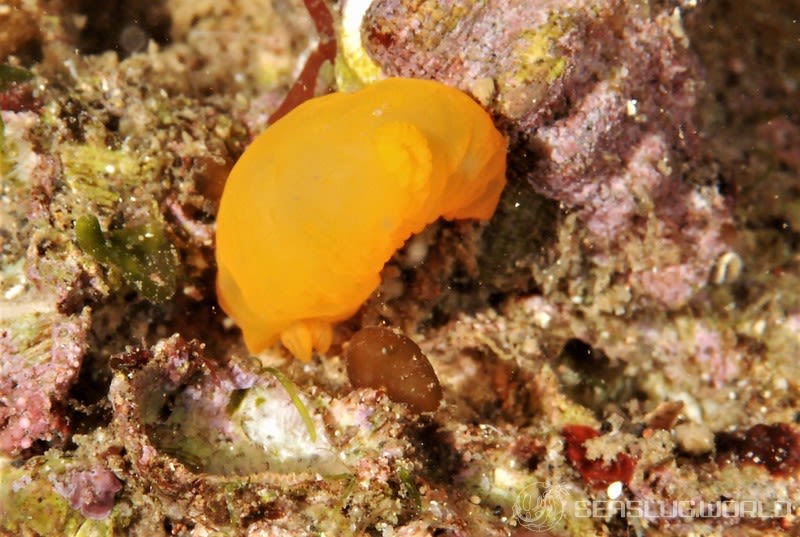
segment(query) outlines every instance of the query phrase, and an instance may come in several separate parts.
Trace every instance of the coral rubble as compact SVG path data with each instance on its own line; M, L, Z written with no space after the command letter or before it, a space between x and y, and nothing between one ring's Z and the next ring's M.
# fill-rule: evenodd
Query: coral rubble
M800 351L800 70L798 2L790 0L705 1L701 0L414 0L349 0L333 6L319 0L56 2L12 0L0 5L0 535L64 536L353 535L778 535L798 533L800 442L797 356ZM342 88L354 88L382 74L433 78L461 88L488 109L510 141L509 184L490 223L435 223L409 241L382 270L383 285L352 319L338 327L329 355L300 364L276 349L249 357L237 328L218 309L214 287L214 219L225 177L244 148L275 114L337 80ZM436 383L433 404L415 409L386 393L386 379L355 389L347 375L348 342L360 328L380 323L405 332Z

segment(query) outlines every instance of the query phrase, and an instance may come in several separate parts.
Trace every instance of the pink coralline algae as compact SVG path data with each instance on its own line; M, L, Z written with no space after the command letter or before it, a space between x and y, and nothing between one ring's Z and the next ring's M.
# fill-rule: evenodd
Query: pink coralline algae
M122 489L122 484L112 472L105 468L100 467L89 470L77 471L71 474L67 483L57 485L56 490L67 499L73 509L80 511L82 515L88 518L98 520L106 518L110 513L114 505L116 493Z
M559 202L564 210L578 213L587 231L583 248L595 265L609 267L634 293L670 307L680 307L704 284L717 257L727 249L732 227L730 208L693 119L699 91L698 65L683 31L679 2L652 4L614 0L573 0L559 3L548 0L500 0L496 2L375 0L366 16L363 28L367 49L386 74L437 79L470 92L491 109L512 140L509 164L513 174L526 178L536 191Z
M67 393L77 378L86 348L86 339L89 327L89 312L87 308L81 316L54 315L53 321L33 325L50 337L38 342L24 341L18 332L7 329L0 330L0 452L15 455L32 447L36 441L59 442L67 437L69 430L65 414Z

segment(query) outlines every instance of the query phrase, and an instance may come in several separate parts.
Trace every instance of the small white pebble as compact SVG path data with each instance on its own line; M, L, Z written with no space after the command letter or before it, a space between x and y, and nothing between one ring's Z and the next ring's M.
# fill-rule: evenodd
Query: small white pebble
M614 500L620 497L622 493L623 487L623 483L620 481L615 481L608 485L606 492L609 499Z
M485 106L489 105L494 97L496 90L495 84L493 79L488 77L480 78L471 82L470 87L470 91L479 102Z
M684 452L693 455L699 455L711 452L714 447L714 434L707 425L688 422L679 425L675 427L675 438L678 445Z
M407 264L410 266L416 266L423 262L427 256L428 252L428 245L426 239L420 236L416 236L410 240L406 249L407 255Z
M11 300L19 296L24 290L25 286L21 283L13 286L5 292L4 297L7 300Z
M552 319L551 315L544 311L541 310L534 313L533 318L534 322L540 327L546 329L549 325Z
M531 338L526 338L522 344L521 349L524 354L529 355L533 354L539 350L539 347L535 339Z
M752 328L753 333L757 336L762 336L766 328L766 320L760 319L753 323Z
M479 505L481 502L481 498L476 495L472 495L469 500L472 504Z
M743 268L743 262L741 258L736 252L728 251L720 256L717 261L712 276L712 282L718 285L732 282L738 279L742 272Z

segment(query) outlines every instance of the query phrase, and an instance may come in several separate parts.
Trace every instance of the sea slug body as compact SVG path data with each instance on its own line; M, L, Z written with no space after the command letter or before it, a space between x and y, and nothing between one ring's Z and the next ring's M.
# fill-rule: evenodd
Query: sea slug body
M465 93L434 81L395 78L380 81L352 94L337 93L305 101L258 136L236 163L226 183L217 218L216 245L218 299L223 310L241 327L248 350L256 353L280 340L297 358L308 361L314 349L325 353L331 342L332 324L350 317L380 284L380 271L393 254L412 235L437 219L490 219L505 183L506 140L493 124L489 115Z

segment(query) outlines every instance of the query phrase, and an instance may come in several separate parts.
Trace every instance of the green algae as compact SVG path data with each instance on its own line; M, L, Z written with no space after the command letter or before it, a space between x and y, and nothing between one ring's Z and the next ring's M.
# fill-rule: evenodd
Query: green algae
M90 144L63 145L60 152L61 160L64 166L64 175L67 184L81 203L92 203L104 211L110 211L122 201L120 193L142 181L140 165L134 156L124 151L109 149L101 145Z
M455 30L458 25L463 22L465 17L470 11L469 3L455 3L449 6L444 6L436 0L407 1L408 9L419 13L417 20L421 22L423 26L415 34L424 50L434 50L441 42L443 38Z
M345 92L353 92L362 89L366 84L365 80L367 80L369 76L361 76L359 67L351 64L346 57L340 54L335 58L334 67L335 80L338 91Z
M51 333L53 320L52 314L40 312L32 312L17 316L13 319L13 331L10 337L15 348L20 350L20 357L28 368L44 364L51 360L50 347L52 343Z
M524 31L519 34L511 52L514 68L506 77L516 84L539 83L551 83L560 77L564 72L568 64L567 58L558 54L558 41L574 27L569 16L561 13L551 13L546 23L537 28Z
M0 91L4 91L10 88L13 84L26 82L32 79L33 75L30 71L5 64L0 64Z
M269 373L283 386L302 418L308 431L312 443L317 441L317 435L312 418L308 410L302 400L299 396L298 391L294 383L280 371L271 367L269 367L264 370Z
M154 220L143 225L120 229L103 233L96 216L82 216L76 221L75 232L79 247L111 271L119 272L126 283L146 299L155 303L160 303L169 299L175 294L178 262L176 249L167 238L163 226Z
M418 487L417 486L414 478L408 470L404 468L400 468L397 472L397 475L403 487L405 494L413 500L417 508L421 510L422 504L422 497Z
M510 68L498 76L497 81L499 91L500 101L504 103L503 107L504 113L514 118L521 117L532 103L537 103L553 83L564 75L569 65L569 58L562 50L560 43L564 36L572 32L576 25L575 16L569 12L552 12L545 23L537 27L525 30L517 34L510 51Z
M47 536L67 536L76 535L85 519L77 512L71 509L67 500L55 491L49 478L51 474L63 471L62 464L54 460L41 458L33 463L29 462L24 468L0 467L0 533Z
M102 520L94 520L88 519L83 522L74 537L110 537L115 534L113 520L110 518Z

